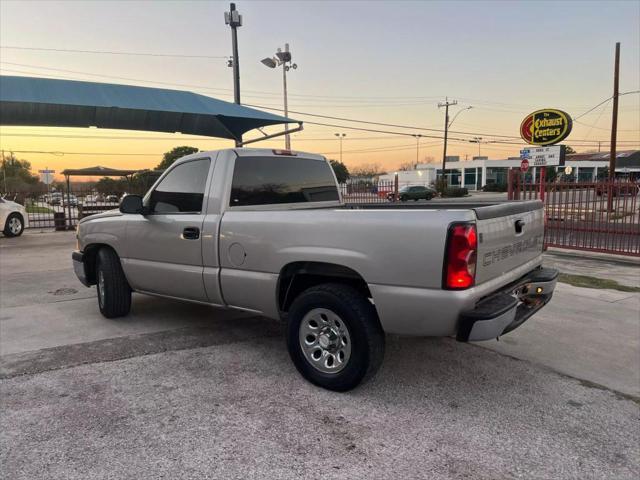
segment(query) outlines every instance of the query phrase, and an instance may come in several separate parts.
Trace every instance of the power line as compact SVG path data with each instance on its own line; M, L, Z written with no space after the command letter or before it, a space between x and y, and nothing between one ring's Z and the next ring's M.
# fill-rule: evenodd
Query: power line
M226 59L227 56L196 55L188 54L177 54L161 53L141 52L119 51L81 50L77 49L43 48L45 47L32 47L10 46L2 45L0 48L5 49L29 51L39 51L56 52L71 53L94 54L116 55L133 56L165 57L178 58L218 59Z

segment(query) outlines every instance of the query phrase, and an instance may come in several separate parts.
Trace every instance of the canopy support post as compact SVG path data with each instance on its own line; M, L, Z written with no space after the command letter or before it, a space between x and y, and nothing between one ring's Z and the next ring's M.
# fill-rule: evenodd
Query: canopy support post
M291 130L287 130L273 134L267 135L263 137L259 138L252 139L245 141L240 141L238 146L243 146L248 144L270 139L293 133L298 132L303 130L303 124L299 123L297 128Z

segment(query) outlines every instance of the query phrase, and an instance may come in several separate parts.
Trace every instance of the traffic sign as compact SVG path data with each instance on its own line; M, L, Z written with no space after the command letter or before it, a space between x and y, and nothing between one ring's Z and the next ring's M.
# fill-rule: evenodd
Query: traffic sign
M54 180L53 174L55 174L55 170L45 169L41 169L43 170L38 170L38 174L39 173L41 177L41 181L47 185L49 185L53 182L53 178Z
M529 167L529 162L527 159L523 159L521 163L521 168L520 168L523 173L525 173L528 171Z
M566 149L565 145L555 145L557 146L545 147L534 147L526 148L520 151L520 158L529 160L534 167L541 166L564 166Z

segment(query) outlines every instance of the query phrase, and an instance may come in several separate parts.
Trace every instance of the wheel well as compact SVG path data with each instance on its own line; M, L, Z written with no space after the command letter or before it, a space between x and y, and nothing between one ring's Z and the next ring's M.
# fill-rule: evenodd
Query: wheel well
M85 273L87 277L87 281L92 285L96 283L96 262L98 251L103 248L107 248L115 251L112 247L106 244L90 244L85 247L83 253L84 254L83 261L85 265Z
M11 212L7 217L7 221L10 217L15 216L19 217L22 223L24 224L24 217L21 212L17 211L13 211L15 212ZM3 227L4 229L4 226Z
M372 297L371 293L366 282L361 275L354 270L344 266L330 263L318 262L295 262L287 265L281 270L278 283L278 304L279 308L282 312L286 312L296 297L305 290L313 286L325 283L340 283L348 285L359 291L368 298Z

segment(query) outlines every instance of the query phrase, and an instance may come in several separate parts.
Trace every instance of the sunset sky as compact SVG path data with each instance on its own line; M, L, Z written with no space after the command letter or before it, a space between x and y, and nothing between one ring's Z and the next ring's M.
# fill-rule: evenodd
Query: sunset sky
M457 138L483 137L485 142L498 139L492 135L518 136L520 121L531 111L546 107L563 109L576 118L612 95L614 42L621 42L620 92L640 91L640 2L284 2L239 0L236 6L245 19L239 33L242 103L281 109L282 101L282 74L264 67L260 61L288 42L299 68L288 75L291 111L411 126L442 129L445 115L436 105L447 96L460 102L451 112L470 106L451 126ZM2 74L85 80L189 90L232 102L232 73L225 63L230 51L230 31L222 19L229 2L21 2L0 1L0 67ZM133 168L155 167L165 152L178 145L192 145L204 150L231 147L231 141L162 133L89 129L16 127L1 127L1 148L31 162L35 170L46 166L56 169L98 165ZM292 136L292 148L340 158L336 132L346 133L343 157L348 166L376 163L389 170L416 159L415 138L307 124L304 132ZM566 143L578 150L608 149L612 108L609 102L578 119ZM619 149L640 149L640 94L633 93L620 97ZM494 158L517 156L523 145L517 142L511 145L481 144L482 154ZM303 114L289 113L295 119L409 133L428 132L313 118ZM422 138L419 160L442 157L442 140ZM448 154L472 157L478 154L478 144L456 140L449 143ZM23 48L38 48L183 55L169 57L30 50ZM284 140L273 140L263 146L283 148ZM216 58L191 58L187 55Z

